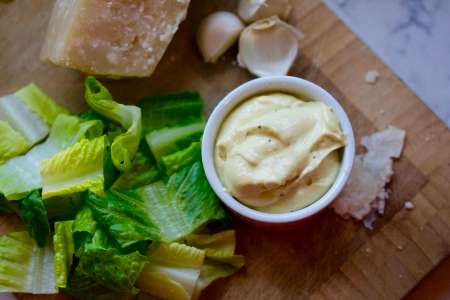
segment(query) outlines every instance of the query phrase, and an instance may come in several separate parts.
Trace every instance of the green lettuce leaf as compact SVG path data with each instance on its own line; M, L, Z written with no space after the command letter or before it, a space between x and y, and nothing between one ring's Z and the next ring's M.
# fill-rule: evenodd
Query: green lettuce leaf
M40 194L39 191L34 191L22 200L19 205L19 214L21 218L26 225L29 233L31 237L35 239L39 247L44 247L50 235L50 228L47 215L47 211L45 207Z
M43 120L49 125L53 124L59 114L69 114L69 111L58 104L52 98L47 95L33 83L32 83L17 91L14 95L19 98L34 112Z
M43 143L34 147L24 155L9 160L4 164L0 166L0 194L2 194L9 200L17 200L22 198L32 191L38 189L42 188L42 179L40 175L40 167L41 161L54 155L58 152L72 145L85 137L92 137L100 132L101 123L97 121L82 122L76 117L60 114L55 121L52 127L49 138Z
M43 248L39 248L33 239L24 231L19 232L14 232L7 235L0 236L0 293L9 292L29 293L38 294L54 294L58 292L55 286L56 281L54 274L53 250L50 244Z
M59 288L65 288L67 285L67 281L73 260L74 250L74 243L73 239L72 232L73 221L67 221L63 222L55 222L54 226L55 228L55 232L53 237L54 257L54 271L56 279L56 286Z
M203 133L204 126L205 124L203 120L198 122L182 126L159 129L151 132L146 135L145 138L150 148L153 155L158 163L161 163L161 159L162 157L173 153L183 149L191 145L191 143L199 141Z
M69 112L60 106L44 93L34 84L29 84L11 95L0 98L0 120L7 122L27 143L30 147L43 139L48 135L50 127L54 122L56 118L59 114L66 114Z
M37 115L32 111L15 95L8 95L0 98L0 120L6 122L18 133L22 136L27 143L31 146L43 140L49 133L50 127Z
M183 167L201 159L201 142L194 142L188 147L175 153L164 156L161 159L161 165L166 174L167 175L171 175Z
M143 292L160 298L172 300L187 300L191 299L198 281L205 256L205 251L185 245L177 243L172 243L168 244L162 243L153 243L150 247L148 254L149 262L144 268L136 284Z
M28 150L31 146L20 133L16 132L7 122L0 120L0 165L11 158L24 153Z
M85 243L91 240L93 236L97 229L97 223L93 216L92 210L88 207L84 206L77 214L73 223L72 230L73 233L74 247L77 256L80 256L83 251L82 247L83 247Z
M61 221L73 220L80 209L84 203L84 192L66 196L56 197L45 199L44 204L47 210L48 218L50 222ZM14 202L13 200L9 202Z
M202 291L215 280L221 278L230 276L239 270L244 264L244 257L240 255L234 255L236 242L234 230L228 230L211 235L203 234L197 234L191 235L186 238L186 243L191 246L201 249L205 251L206 257L201 269L201 273L194 292L194 299L197 299Z
M219 201L209 185L200 162L196 162L169 177L166 183L159 181L150 185L141 188L137 190L141 198L145 200L146 205L148 208L148 214L152 220L160 228L161 234L161 240L167 242L178 240L190 234L208 222L215 220L223 220L225 217L225 213Z
M156 164L152 158L146 155L141 152L137 152L136 156L132 164L131 168L124 173L115 181L113 185L113 189L132 189L136 188L153 183L159 179L159 170Z
M206 223L215 220L221 220L225 218L225 213L214 193L211 189L206 179L200 162L196 162L169 177L167 183L159 181L133 191L116 190L108 191L104 197L90 193L86 203L91 209L96 220L107 228L109 232L123 248L129 247L138 242L150 240L169 242L180 239L190 234Z
M107 191L104 197L96 195L91 193L87 200L87 204L92 211L95 219L100 223L106 227L109 232L120 245L124 249L142 241L155 240L160 240L160 231L152 220L150 215L151 209L146 201L139 196L136 192L121 190Z
M187 92L189 91L176 94L171 94L163 96L154 96L142 98L139 103L139 105L142 109L143 117L142 121L144 130L146 134L154 130L166 127L170 127L195 123L204 120L203 113L203 101L200 95L196 92Z
M105 117L118 123L127 130L126 132L117 136L112 143L111 147L112 159L116 168L121 171L125 171L129 169L137 151L141 137L142 126L141 119L141 110L138 106L125 105L115 102L107 89L92 76L88 76L85 81L85 99L92 109Z
M77 215L72 226L75 254L80 259L75 272L69 280L68 287L70 293L76 295L82 299L90 299L96 295L103 297L110 295L109 291L114 291L117 293L136 294L137 290L134 288L134 284L148 258L136 252L128 253L124 253L117 242L107 232L101 225L94 220L92 210L86 206Z
M115 181L119 178L120 174L120 173L115 167L112 159L111 148L109 144L109 142L106 146L105 150L104 159L103 169L104 181L104 190L107 190L111 188ZM136 159L133 162L134 165L134 162Z
M70 147L60 152L48 159L41 160L41 173L43 184L42 196L44 199L57 196L68 195L87 190L97 193L103 193L104 183L103 169L104 165L105 145L105 135L92 140L84 139Z
M130 293L119 293L115 291L109 289L99 284L92 279L88 276L81 274L77 272L72 272L69 276L68 280L67 287L64 291L65 293L74 297L80 300L116 300L133 299L134 295Z
M136 252L125 254L120 253L116 243L103 229L97 228L91 240L86 242L83 246L78 265L75 272L89 277L99 284L109 289L118 292L137 294L138 290L133 286L138 278L147 260L147 258L136 251Z

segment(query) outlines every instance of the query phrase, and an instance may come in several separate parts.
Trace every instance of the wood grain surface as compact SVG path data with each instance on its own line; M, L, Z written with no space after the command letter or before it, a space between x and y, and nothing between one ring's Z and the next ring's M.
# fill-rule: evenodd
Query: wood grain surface
M332 13L318 0L293 0L294 9L289 21L305 33L305 39L300 42L300 54L289 74L310 80L322 86L337 98L349 115L358 141L361 136L382 129L391 124L407 130L407 140L403 155L395 164L395 173L390 188L392 192L385 215L377 221L374 231L368 231L357 223L341 219L330 210L326 210L309 222L287 232L268 232L253 228L236 219L238 252L246 256L246 267L235 276L215 282L201 295L203 299L400 299L410 291L427 273L450 254L450 133L447 127ZM230 90L253 77L236 65L236 47L215 65L203 64L194 42L195 30L200 20L209 13L221 9L234 10L235 0L193 0L188 17L179 30L155 73L148 79L104 80L118 100L127 103L136 102L141 96L190 89L199 90L207 102L207 114ZM35 82L58 101L66 105L75 113L86 108L83 99L82 74L43 63L38 59L52 4L52 0L17 0L7 4L0 3L0 94L7 94L30 82ZM382 74L375 86L366 84L363 78L369 69L377 69ZM402 206L407 199L417 206L411 211L405 211ZM23 299L45 299L26 295Z

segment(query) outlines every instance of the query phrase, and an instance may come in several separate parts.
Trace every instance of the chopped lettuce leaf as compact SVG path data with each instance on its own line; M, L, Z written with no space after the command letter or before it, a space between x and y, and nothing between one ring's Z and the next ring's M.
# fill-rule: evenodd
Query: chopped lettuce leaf
M95 219L106 227L111 234L124 249L138 242L150 240L169 242L180 239L190 234L203 225L211 221L225 219L225 213L217 198L211 189L206 179L200 162L196 162L169 177L167 183L159 181L147 186L140 188L135 192L131 191L108 191L104 197L99 196L91 193L86 202L92 210Z
M200 95L196 92L191 92L187 91L176 94L171 94L163 96L157 96L145 97L140 100L139 105L142 109L143 115L143 124L144 132L148 133L154 130L169 127L194 123L203 120L203 101Z
M220 278L227 277L238 271L244 264L244 256L234 254L236 242L234 230L228 230L211 235L201 234L196 234L188 236L186 239L187 244L204 250L206 255L205 261L202 267L199 279L196 286L193 299L197 299L202 291L211 283L215 280Z
M85 206L78 212L73 223L72 230L73 234L74 248L78 257L82 253L83 249L85 243L91 240L97 228L97 223L94 218L92 211L89 207Z
M55 222L54 226L55 228L55 232L53 237L54 255L54 271L56 279L56 286L59 288L65 288L67 285L67 281L71 267L73 259L74 251L74 244L73 240L72 231L73 221L66 221L64 222Z
M6 122L25 139L27 143L31 146L43 140L49 134L49 125L44 122L41 118L28 108L26 104L21 101L16 95L8 95L0 98L0 120Z
M199 141L203 133L204 125L205 125L203 121L198 122L186 125L161 129L153 131L146 135L145 138L151 150L151 151L158 163L161 163L161 157L174 153L187 147L193 142Z
M221 220L225 218L225 213L219 201L209 185L200 162L196 162L169 177L166 183L159 181L147 186L138 189L138 193L145 200L149 217L157 224L161 232L161 240L168 242L178 240L190 234L203 225L214 220Z
M148 254L149 262L144 268L136 285L144 292L151 295L165 299L172 300L187 300L191 299L198 281L205 256L205 251L185 245L176 243L164 244L166 243L153 243L150 247Z
M233 255L235 250L236 243L235 232L234 230L226 230L212 235L208 234L194 234L187 236L185 240L186 244L198 248L207 250L207 254L213 253L212 251L220 250L226 255Z
M151 219L151 209L146 201L140 197L135 192L122 190L118 191L107 191L104 197L96 195L91 193L87 200L87 204L91 209L96 220L105 226L111 235L115 238L122 248L127 248L141 241L156 240L160 240L160 232L158 228Z
M34 147L24 155L9 160L4 164L0 166L0 194L2 194L9 200L17 200L22 198L32 191L38 189L42 188L42 179L40 175L40 165L42 160L50 157L77 142L81 139L87 137L91 137L99 132L99 121L90 121L81 123L77 117L60 114L53 125L49 138L43 143Z
M58 292L55 286L54 266L52 246L48 245L44 248L39 248L33 239L24 231L19 232L14 232L6 235L0 236L0 293L7 292L32 293L35 294L55 294Z
M198 299L202 291L207 287L214 281L218 279L223 278L230 276L238 271L241 267L236 267L235 265L222 263L212 259L206 258L204 263L201 269L200 275L195 288L192 299ZM235 260L235 264L239 264L244 265L244 260L243 256L236 256Z
M32 83L17 91L14 95L19 98L34 112L43 120L49 125L53 124L59 114L69 114L69 111L58 104L50 97L47 95L33 83Z
M60 106L44 93L34 84L30 84L22 88L12 95L5 96L0 99L0 119L8 123L26 142L29 145L27 149L35 144L39 142L47 136L49 132L49 128L54 122L58 114L68 114L68 111Z
M137 152L136 156L132 164L131 168L121 175L114 183L112 187L115 189L132 189L147 185L152 183L159 179L159 170L153 160L149 157L141 152Z
M139 107L130 105L124 105L113 101L112 96L106 88L92 76L88 76L85 81L85 99L92 109L105 117L118 123L127 130L126 132L117 136L111 144L112 159L116 168L122 171L126 171L131 167L131 163L134 158L138 148L141 136L142 127L141 118L141 110Z
M54 197L47 199L45 199L44 204L47 210L48 217L50 222L73 220L78 212L82 206L84 202L83 191L82 193L78 193L71 195L60 197Z
M109 144L107 144L105 149L104 158L103 170L104 180L104 190L107 190L111 188L111 187L118 178L120 176L120 172L115 168L112 158L111 152L111 148ZM134 165L134 162L136 159L133 162Z
M74 297L80 300L116 300L133 299L133 294L127 293L120 293L111 290L101 285L96 282L90 277L76 272L72 272L69 276L67 287L64 291L65 293Z
M28 150L31 146L20 133L16 132L7 122L0 120L0 165L11 158L24 153Z
M188 147L175 153L164 156L161 159L161 165L166 174L166 175L170 175L181 169L183 167L201 159L201 142L194 142Z
M84 139L70 147L60 152L48 159L41 160L41 173L43 184L42 196L44 199L57 196L68 195L87 190L97 193L103 193L104 183L103 169L104 165L103 161L105 153L105 135L92 140Z
M35 239L39 247L44 247L50 235L50 228L47 215L47 211L45 207L40 194L39 191L34 191L23 199L20 203L19 208L19 214L21 218L26 225L28 229L29 235Z
M131 293L135 294L139 291L133 286L138 278L144 266L148 259L144 256L137 252L125 254L121 254L117 248L115 242L104 230L97 228L91 240L85 243L80 258L79 263L75 271L76 273L90 277L96 282L101 285L116 292Z

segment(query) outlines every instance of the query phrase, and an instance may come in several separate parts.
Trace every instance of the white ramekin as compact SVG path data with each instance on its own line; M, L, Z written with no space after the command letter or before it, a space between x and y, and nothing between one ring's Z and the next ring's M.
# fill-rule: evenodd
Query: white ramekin
M253 223L262 223L266 225L296 223L317 213L330 204L339 194L347 181L351 171L355 154L355 142L352 127L347 115L336 99L326 91L314 83L295 77L286 76L263 77L247 82L230 92L216 107L208 119L205 129L202 142L202 161L207 178L212 188L225 205L235 213ZM215 169L214 156L216 137L225 118L235 107L245 100L256 95L264 94L271 92L285 92L298 96L303 99L321 101L332 107L338 118L346 138L346 145L343 151L341 167L334 184L321 198L310 205L296 211L285 213L270 213L258 211L242 204L232 196L226 192Z

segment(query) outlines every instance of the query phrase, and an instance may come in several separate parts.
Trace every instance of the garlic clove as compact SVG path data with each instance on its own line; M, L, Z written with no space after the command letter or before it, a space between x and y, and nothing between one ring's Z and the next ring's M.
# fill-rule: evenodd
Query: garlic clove
M289 0L240 0L238 6L238 14L244 22L249 23L253 22L257 20L262 19L273 16L277 16L282 19L287 19L291 11L292 7Z
M298 53L298 42L304 36L299 30L276 17L270 17L253 23L242 31L239 41L239 53L237 59L240 66L247 68L250 72L259 77L279 75L286 75L296 58Z
M240 34L245 27L239 17L232 13L224 11L220 11L212 14L205 18L201 23L197 32L197 43L205 62L215 63L219 57L229 49L238 39Z

